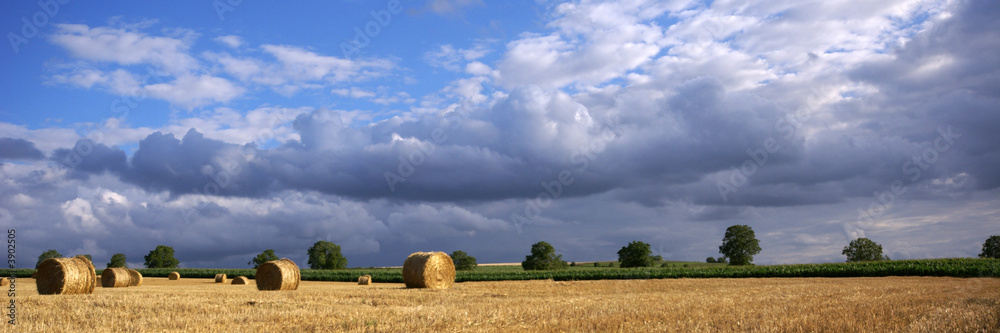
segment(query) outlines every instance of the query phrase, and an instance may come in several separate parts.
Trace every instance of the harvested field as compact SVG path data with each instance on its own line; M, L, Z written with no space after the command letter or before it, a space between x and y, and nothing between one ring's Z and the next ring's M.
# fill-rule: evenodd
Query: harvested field
M143 288L99 288L91 295L39 296L32 280L18 285L18 329L27 332L114 330L147 331L256 331L278 326L287 331L551 331L670 331L686 332L747 331L769 332L778 331L911 331L988 332L1000 330L1000 278L885 277L881 278L783 278L562 281L547 280L457 283L447 290L407 289L400 283L382 283L359 289L355 283L302 281L298 291L263 292L250 288L234 288L214 283L214 279L196 278L169 281L165 278L145 278Z

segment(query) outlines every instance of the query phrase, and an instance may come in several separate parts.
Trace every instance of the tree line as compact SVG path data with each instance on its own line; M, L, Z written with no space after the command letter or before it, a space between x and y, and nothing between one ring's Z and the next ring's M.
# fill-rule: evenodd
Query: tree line
M762 250L753 230L747 225L733 225L727 229L719 248L720 258L707 257L706 263L726 263L730 265L750 265L753 261L753 257ZM317 241L307 250L308 264L311 269L342 269L347 267L347 259L342 255L340 245L326 241ZM530 253L520 265L526 270L547 270L560 269L575 265L567 264L549 243L541 241L531 245ZM640 241L632 241L618 251L618 260L620 268L641 267L649 267L662 260L661 256L653 255L650 244ZM891 260L883 252L882 246L867 238L856 238L843 248L842 254L846 256L848 262ZM174 248L164 245L159 245L144 257L144 267L149 268L178 268L180 261L174 257ZM459 249L450 254L457 270L472 270L478 266L476 258ZM988 238L983 246L980 258L1000 258L1000 235L993 235ZM279 259L273 249L267 249L250 260L247 264L255 268L268 261ZM115 253L107 264L108 268L127 267L125 253ZM50 258L63 258L62 254L55 250L47 250L39 256L36 267L43 261ZM89 260L94 261L89 254L84 254Z

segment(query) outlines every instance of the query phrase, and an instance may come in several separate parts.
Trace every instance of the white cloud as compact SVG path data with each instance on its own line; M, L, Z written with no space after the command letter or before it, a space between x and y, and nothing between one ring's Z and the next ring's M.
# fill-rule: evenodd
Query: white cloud
M330 92L342 96L354 98L368 98L376 96L375 92L367 91L356 87L352 87L348 89L335 89Z
M476 43L472 48L466 49L458 49L449 44L441 45L438 50L427 52L424 56L427 61L433 66L447 69L453 71L461 71L463 63L479 59L487 55L490 51L485 43Z
M484 76L490 74L493 70L488 66L478 61L474 61L467 64L465 68L465 72L473 75L480 76Z
M77 198L64 202L61 206L63 215L65 218L65 226L79 233L102 233L106 231L99 220L95 216L90 202L81 198Z
M109 81L109 77L102 71L92 68L76 68L67 73L55 74L50 77L50 80L55 83L74 85L89 89L96 84L105 84Z
M57 31L49 38L53 43L66 49L77 58L94 61L116 63L122 65L132 65L147 64L152 65L172 73L183 73L188 72L198 67L197 61L187 53L190 46L185 40L167 37L148 36L142 32L106 27L99 27L91 28L86 25L76 24L56 24Z
M232 35L225 35L223 36L219 36L214 39L215 41L223 44L231 48L239 48L244 43L242 39L238 36Z
M158 83L145 86L144 88L151 96L162 99L189 109L214 103L225 103L239 96L244 92L243 88L237 86L225 79L208 75L184 75L171 82L165 83Z

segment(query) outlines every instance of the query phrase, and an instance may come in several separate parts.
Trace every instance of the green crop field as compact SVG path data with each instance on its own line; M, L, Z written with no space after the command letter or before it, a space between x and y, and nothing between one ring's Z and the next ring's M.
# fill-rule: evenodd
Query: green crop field
M728 266L724 264L713 264L689 262L667 262L667 267L627 268L607 267L610 262L601 262L597 268L591 263L581 263L563 270L527 271L516 265L502 266L481 266L474 270L456 272L456 281L498 281L550 279L563 281L570 280L647 279L691 278L754 278L777 277L858 277L913 276L986 277L1000 277L1000 259L955 258L951 259L935 259L845 263L746 266ZM402 283L402 273L400 268L352 268L335 270L323 270L301 269L302 280L317 281L356 281L360 275L371 275L374 282ZM211 278L220 272L232 277L241 276L254 277L255 269L225 269L180 268L176 269L137 269L146 277L166 277L170 272L177 271L184 278ZM2 276L30 277L33 269L14 269L1 272Z

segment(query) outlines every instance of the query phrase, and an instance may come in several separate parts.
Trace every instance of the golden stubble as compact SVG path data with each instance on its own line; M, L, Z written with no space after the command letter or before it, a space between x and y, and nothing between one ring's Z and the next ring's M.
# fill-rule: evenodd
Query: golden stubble
M217 284L211 279L186 279L146 278L142 286L129 288L97 288L91 295L38 295L32 279L18 279L17 326L4 325L4 330L21 332L96 331L158 332L167 331L206 332L251 331L323 332L334 331L548 331L721 332L738 331L761 332L882 332L886 331L967 332L994 332L1000 329L1000 278L885 277L877 278L702 279L575 281L518 281L457 283L447 290L407 289L401 284L376 283L360 287L356 283L303 281L296 291L259 291L250 285Z

